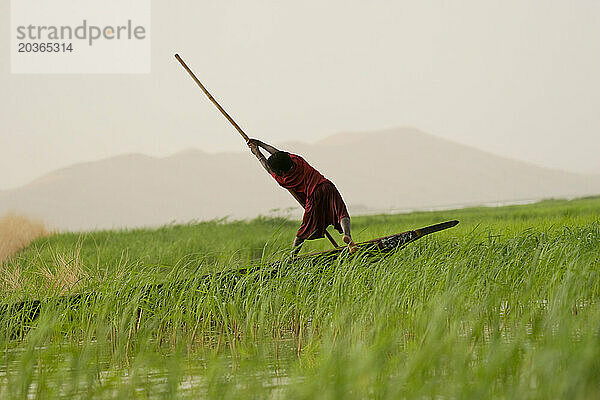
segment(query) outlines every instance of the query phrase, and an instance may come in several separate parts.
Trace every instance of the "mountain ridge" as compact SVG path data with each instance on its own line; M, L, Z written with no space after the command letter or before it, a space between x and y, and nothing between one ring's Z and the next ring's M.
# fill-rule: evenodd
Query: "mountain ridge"
M95 161L76 164L51 172L21 187L11 190L0 191L0 215L11 210L44 219L51 227L66 230L87 230L101 228L152 226L178 221L203 220L223 217L246 218L292 207L294 216L299 216L301 211L286 191L281 190L248 152L228 153L207 153L199 149L189 149L164 157L154 157L141 154L124 154ZM311 164L337 185L352 213L384 212L393 210L424 209L454 205L468 205L529 200L553 197L575 197L600 193L600 177L583 175L536 166L530 163L496 155L428 134L413 128L404 127L371 132L338 133L315 143L284 143L280 149L300 154Z

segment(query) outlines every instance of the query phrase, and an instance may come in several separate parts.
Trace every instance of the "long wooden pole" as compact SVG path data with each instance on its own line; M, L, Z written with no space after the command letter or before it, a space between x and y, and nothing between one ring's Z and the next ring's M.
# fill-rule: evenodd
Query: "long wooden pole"
M226 118L234 127L240 134L247 143L250 139L241 128L221 106L208 91L191 70L179 55L175 53L175 57L209 99Z
M214 98L196 76L179 55L175 53L175 57L209 99L225 117L234 127L240 134L246 142L249 142L249 138L241 128L225 110ZM329 233L330 232L325 231L325 235L335 248L339 247L335 240ZM303 208L304 206L297 194L293 191L288 189L290 193L299 203Z

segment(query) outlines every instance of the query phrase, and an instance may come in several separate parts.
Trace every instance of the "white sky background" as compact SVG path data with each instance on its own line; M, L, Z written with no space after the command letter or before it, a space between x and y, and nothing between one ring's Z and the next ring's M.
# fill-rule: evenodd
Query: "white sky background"
M210 152L246 150L241 138L208 101L172 56L178 51L215 96L249 134L274 142L294 140L314 141L340 131L357 131L409 125L439 136L507 156L570 171L600 173L600 0L471 1L278 1L168 0L152 2L152 74L140 75L10 75L9 0L0 0L0 94L0 189L19 186L44 173L66 165L131 152L164 156L193 146Z

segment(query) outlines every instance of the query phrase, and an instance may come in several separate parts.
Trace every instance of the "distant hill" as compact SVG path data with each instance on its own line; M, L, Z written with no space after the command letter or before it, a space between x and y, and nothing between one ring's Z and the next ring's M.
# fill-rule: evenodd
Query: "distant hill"
M124 155L93 162L78 164L53 172L17 189L0 192L0 215L11 210L42 218L53 228L71 230L159 225L175 221L203 220L223 217L246 218L290 207L300 213L294 200L272 180L248 152L211 154L196 150L188 150L163 159L136 154ZM600 193L600 177L581 175L543 168L523 162L505 158L432 136L412 128L400 128L368 133L339 133L314 144L292 143L281 145L282 149L301 154L339 188L352 213L428 208L559 197L581 196Z

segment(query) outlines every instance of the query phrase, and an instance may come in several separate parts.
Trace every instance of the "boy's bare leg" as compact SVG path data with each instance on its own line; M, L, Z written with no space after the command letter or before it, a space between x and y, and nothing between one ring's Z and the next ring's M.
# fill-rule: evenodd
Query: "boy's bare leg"
M348 248L351 254L357 251L358 248L352 239L351 234L351 226L350 219L349 217L345 217L340 220L340 224L342 228L343 234L343 240L348 246Z
M298 237L295 237L293 244L292 257L294 257L297 255L301 248L304 241L305 240Z

